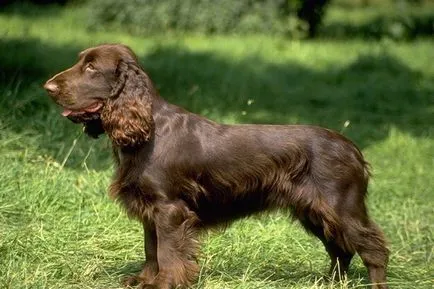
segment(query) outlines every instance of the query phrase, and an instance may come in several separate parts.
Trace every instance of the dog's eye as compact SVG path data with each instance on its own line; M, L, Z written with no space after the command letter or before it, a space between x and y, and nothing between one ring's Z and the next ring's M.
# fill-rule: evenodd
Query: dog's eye
M96 70L94 66L90 63L88 63L85 68L85 71L88 72L95 72Z

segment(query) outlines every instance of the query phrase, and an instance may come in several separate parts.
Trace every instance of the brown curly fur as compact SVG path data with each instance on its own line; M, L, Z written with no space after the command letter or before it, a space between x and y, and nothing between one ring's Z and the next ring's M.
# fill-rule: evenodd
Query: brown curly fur
M110 98L105 104L101 114L103 128L108 135L113 141L116 146L124 147L125 146L137 146L145 144L150 139L154 124L152 114L151 95L155 92L151 91L146 81L147 77L135 64L130 64L123 62L119 62L117 70L118 80Z

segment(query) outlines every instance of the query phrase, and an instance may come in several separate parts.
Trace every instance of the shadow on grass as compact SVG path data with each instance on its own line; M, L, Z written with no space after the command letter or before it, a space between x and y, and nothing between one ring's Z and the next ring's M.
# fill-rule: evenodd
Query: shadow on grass
M247 123L305 123L325 126L340 131L345 121L350 120L351 126L344 132L363 148L386 137L391 125L395 126L419 137L430 125L432 118L428 108L433 91L419 85L421 75L390 55L361 55L357 60L346 67L320 72L311 70L296 63L269 64L258 58L249 58L233 63L206 53L193 53L177 48L163 48L155 51L144 58L142 62L163 95L170 101L187 107L196 112L211 116L217 111L226 116L234 115L236 121ZM248 101L253 99L253 104L249 106Z
M352 39L356 38L367 39L375 39L390 38L398 40L405 40L414 39L420 37L431 37L434 33L434 13L428 10L427 12L422 14L390 15L381 15L364 22L355 24L347 20L334 22L329 24L325 24L320 30L319 38L334 39Z
M145 264L144 259L143 260L139 260L131 262L125 262L125 264L122 264L121 267L117 266L107 267L109 268L104 268L104 270L100 272L102 274L94 276L97 278L102 277L106 275L112 276L116 276L121 283L123 281L130 276L133 276L139 274L143 268L144 264Z
M307 260L298 260L290 259L283 263L276 262L276 260L281 260L281 258L273 258L273 256L266 256L270 262L264 266L260 266L254 265L255 270L251 271L252 266L257 260L250 259L249 256L238 256L241 261L235 265L228 268L220 265L212 266L199 262L202 267L201 277L198 282L193 288L203 288L205 281L211 279L220 280L228 283L245 279L248 272L248 282L254 282L256 281L260 283L265 281L270 282L276 285L278 284L282 286L299 285L303 283L310 284L321 284L325 285L333 283L340 284L328 275L328 264L322 268L312 268L312 266ZM139 273L143 267L144 260L125 263L120 267L108 267L103 270L100 275L95 276L97 279L106 275L115 276L121 281L130 276L133 276ZM351 284L361 283L368 285L369 281L366 268L357 267L353 264L350 268L347 281ZM315 257L313 251L311 257Z
M421 84L421 75L390 55L362 55L350 65L326 71L316 71L293 62L269 63L256 56L234 61L208 53L189 51L182 47L159 47L145 55L139 55L142 64L153 80L163 97L192 111L219 121L250 123L293 123L316 124L340 131L347 120L351 123L344 133L362 148L386 138L392 125L417 137L423 135L432 127L433 117L429 110L434 90ZM0 43L0 123L6 133L32 135L36 137L25 139L35 143L35 148L52 157L61 163L79 132L79 128L60 116L58 110L42 89L43 82L55 73L74 63L80 50L85 47L71 46L52 46L34 39L21 40L3 39ZM110 149L107 141L93 141L82 137L66 163L67 167L80 169L84 159L88 167L94 169L105 169L110 162ZM21 144L17 148L24 148L26 144Z

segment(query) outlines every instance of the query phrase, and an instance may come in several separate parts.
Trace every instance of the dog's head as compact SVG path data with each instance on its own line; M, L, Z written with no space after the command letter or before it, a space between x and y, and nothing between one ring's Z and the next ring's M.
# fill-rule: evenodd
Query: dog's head
M46 82L44 87L55 102L63 108L62 115L67 117L74 122L85 124L85 133L95 137L105 132L109 134L115 144L122 146L136 145L148 140L153 126L152 113L152 97L155 92L147 75L140 69L135 54L127 46L116 44L108 44L86 49L80 53L78 62L70 68L57 74Z

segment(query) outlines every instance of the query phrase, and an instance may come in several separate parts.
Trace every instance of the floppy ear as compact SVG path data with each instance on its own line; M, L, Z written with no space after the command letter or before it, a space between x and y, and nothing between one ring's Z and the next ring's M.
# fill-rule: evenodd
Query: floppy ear
M114 144L120 147L134 147L142 144L150 140L153 133L154 123L152 115L152 102L154 90L148 76L133 62L120 61L117 66L115 83L113 85L111 96L105 105L102 112L101 117L104 129Z

